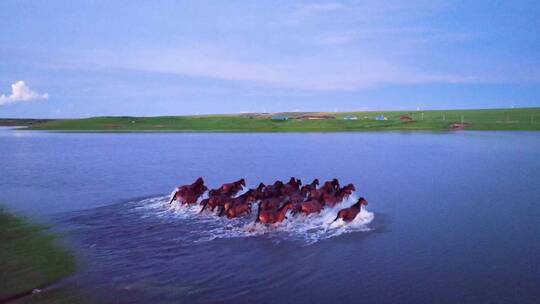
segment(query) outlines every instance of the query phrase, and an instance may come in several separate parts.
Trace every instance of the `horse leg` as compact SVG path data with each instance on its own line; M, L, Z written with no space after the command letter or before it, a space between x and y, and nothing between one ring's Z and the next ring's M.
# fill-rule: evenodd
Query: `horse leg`
M224 205L220 210L220 213L219 211L218 216L222 216L223 213L225 209Z
M173 204L171 203L173 202L175 198L177 193L179 192L177 191L175 191L174 194L173 193L169 202L169 204Z
M208 201L204 201L203 206L199 213L202 213L205 209L207 207Z
M341 211L339 212L338 213L336 217L330 224L334 223L336 221L340 218L340 215Z

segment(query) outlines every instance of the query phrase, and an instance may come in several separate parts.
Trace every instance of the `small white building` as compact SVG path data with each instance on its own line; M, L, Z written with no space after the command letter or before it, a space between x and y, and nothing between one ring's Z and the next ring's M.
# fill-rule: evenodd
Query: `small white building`
M384 115L380 115L378 116L374 119L381 121L388 120L387 117L384 116Z
M345 116L343 119L346 120L358 120L358 117L350 115Z

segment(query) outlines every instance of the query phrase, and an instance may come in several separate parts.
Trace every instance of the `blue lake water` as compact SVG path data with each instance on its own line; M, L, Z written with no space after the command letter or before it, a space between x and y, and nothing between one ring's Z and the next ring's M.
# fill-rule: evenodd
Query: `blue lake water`
M56 133L16 131L4 127L0 132L0 205L48 224L65 234L67 243L78 255L81 270L67 281L103 302L122 303L175 303L181 301L192 303L274 303L279 301L303 303L344 301L376 303L539 303L540 293L540 132L372 133L282 134L128 134ZM208 214L200 215L189 209L172 210L164 206L168 195L177 185L191 182L201 175L211 187L243 177L250 186L295 176L304 180L337 178L343 183L355 183L357 190L355 197L364 196L370 202L363 214L373 216L359 226L335 231L324 229L324 221L316 218L307 220L293 219L290 224L254 233L248 229L251 219L229 222Z

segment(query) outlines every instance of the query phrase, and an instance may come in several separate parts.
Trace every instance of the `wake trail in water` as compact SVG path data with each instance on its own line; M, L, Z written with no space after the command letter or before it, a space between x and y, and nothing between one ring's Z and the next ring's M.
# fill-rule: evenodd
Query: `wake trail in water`
M169 205L170 195L146 199L138 202L136 209L143 210L145 216L158 216L166 219L183 220L190 224L191 239L196 242L210 241L215 239L266 236L278 241L282 239L289 240L299 240L309 244L348 233L371 231L369 224L374 220L374 213L369 211L362 207L361 211L352 222L347 223L340 219L335 221L338 211L356 203L357 198L353 196L332 208L325 208L320 213L307 216L299 214L294 216L288 213L285 221L275 224L267 224L255 223L258 205L255 203L251 216L240 218L230 219L220 216L207 210L201 213L201 206L197 204L188 206L174 202Z

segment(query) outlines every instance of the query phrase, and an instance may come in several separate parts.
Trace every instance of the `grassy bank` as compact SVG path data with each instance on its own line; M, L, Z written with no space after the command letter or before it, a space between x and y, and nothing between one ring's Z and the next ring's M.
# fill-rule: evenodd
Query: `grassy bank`
M98 117L83 119L55 120L32 124L29 130L86 131L131 132L144 131L170 131L243 132L331 132L346 131L417 130L439 131L452 129L455 123L459 123L459 127L471 130L540 130L540 108L521 108L519 109L489 109L467 110L407 111L365 112L315 113L242 114L238 115L173 116L151 117ZM276 120L271 117L286 116L288 120ZM375 120L382 114L387 120ZM347 116L355 117L355 120L345 120Z
M30 224L25 220L7 213L0 208L0 303L11 297L24 294L37 288L42 288L63 278L74 272L75 266L73 256L55 242L55 237L45 232L43 227ZM35 296L28 297L23 300L28 303L39 302L66 302L64 297L68 297L65 292L56 290L50 294L44 292Z

